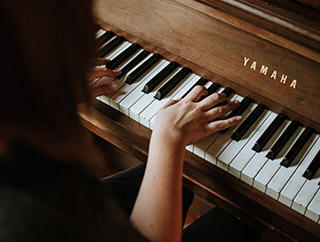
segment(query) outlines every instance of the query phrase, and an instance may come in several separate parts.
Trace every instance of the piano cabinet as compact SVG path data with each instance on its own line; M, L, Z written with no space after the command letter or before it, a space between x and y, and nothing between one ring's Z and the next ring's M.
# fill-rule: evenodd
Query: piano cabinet
M121 35L131 43L138 43L142 48L154 53L158 53L168 61L176 61L182 67L188 67L195 74L234 90L243 97L248 96L256 103L263 103L272 112L285 114L291 120L297 120L305 127L312 127L319 135L320 129L320 88L319 84L320 64L320 25L317 19L320 15L318 1L283 1L269 0L265 1L245 0L232 1L222 0L153 0L96 0L94 8L97 23L103 30L111 30L117 35ZM185 185L200 196L250 224L262 232L264 241L320 241L320 225L244 182L220 168L191 152L186 151L183 178ZM151 130L118 111L98 100L94 100L91 105L79 104L79 115L83 126L124 152L141 161L146 163Z

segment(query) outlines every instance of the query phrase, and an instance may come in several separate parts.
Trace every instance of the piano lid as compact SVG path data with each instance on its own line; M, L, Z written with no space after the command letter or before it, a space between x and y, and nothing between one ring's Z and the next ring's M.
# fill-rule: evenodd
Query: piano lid
M287 42L289 40L298 44L319 52L320 48L319 42L320 40L320 24L318 20L320 15L320 1L310 1L304 0L300 1L290 0L262 0L222 0L218 1L214 0L175 0L199 11L203 11L204 9L199 6L205 5L212 9L216 9L221 12L230 17L227 17L222 14L216 15L205 10L206 13L211 16L219 19L244 30L287 48L291 48L299 53L299 49L292 45L293 46L284 45L280 37L284 38ZM304 52L300 53L319 62L319 57ZM267 36L266 33L259 33L259 29L262 29L274 34L276 36ZM243 25L243 21L250 24L249 26ZM234 22L234 18L240 19ZM313 3L315 7L311 7Z

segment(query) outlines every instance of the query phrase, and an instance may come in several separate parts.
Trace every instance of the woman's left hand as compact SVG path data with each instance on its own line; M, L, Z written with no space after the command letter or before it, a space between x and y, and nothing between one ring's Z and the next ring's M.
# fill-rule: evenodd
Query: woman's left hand
M96 60L95 58L94 68L90 71L88 79L89 81L89 85L91 89L91 95L94 97L105 95L107 96L111 94L118 88L117 86L113 81L115 77L121 74L121 70L112 70L105 67L105 66L109 61L109 60L101 58L97 58Z

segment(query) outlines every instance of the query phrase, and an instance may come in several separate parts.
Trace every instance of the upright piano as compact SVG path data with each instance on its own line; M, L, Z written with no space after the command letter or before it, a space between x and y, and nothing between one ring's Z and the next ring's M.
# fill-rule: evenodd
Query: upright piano
M320 0L127 0L95 0L94 9L97 23L100 28L97 32L98 54L102 57L110 59L109 68L122 70L124 75L113 80L120 88L110 96L99 96L91 105L79 104L79 114L83 126L133 157L145 162L147 158L149 141L155 116L159 108L170 99L182 97L196 84L206 86L210 92L225 92L233 99L240 100L242 108L236 111L244 117L240 125L210 136L206 139L187 147L183 175L184 185L202 197L260 230L264 241L320 241L320 136Z

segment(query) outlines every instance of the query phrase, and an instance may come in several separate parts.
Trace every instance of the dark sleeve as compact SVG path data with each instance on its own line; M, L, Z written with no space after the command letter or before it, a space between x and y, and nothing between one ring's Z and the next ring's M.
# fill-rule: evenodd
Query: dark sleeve
M29 184L26 186L14 184L4 185L0 185L0 241L3 242L38 242L49 241L60 242L81 241L85 242L120 241L148 241L136 230L135 230L118 206L94 181L72 176L72 180L68 178L62 177L55 178L60 182L38 182L36 186L30 186L35 188L30 188Z

